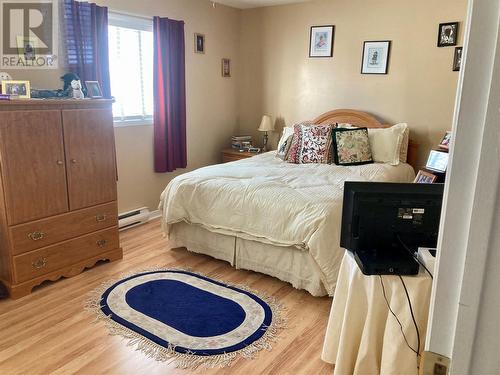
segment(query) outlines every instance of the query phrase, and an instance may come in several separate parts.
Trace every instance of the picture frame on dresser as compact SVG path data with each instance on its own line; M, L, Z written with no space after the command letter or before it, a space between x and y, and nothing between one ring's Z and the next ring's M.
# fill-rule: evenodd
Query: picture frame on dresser
M441 140L438 147L441 149L448 151L451 143L452 137L452 133L451 131L447 131Z
M440 173L446 173L448 165L449 158L449 154L446 152L435 150L431 150L425 167L428 170Z
M31 96L30 81L24 80L5 80L1 82L1 89L2 94L6 95L10 95L12 97L16 97L22 99L29 99Z
M85 81L85 85L87 89L87 96L94 99L103 98L103 94L101 88L101 87L98 81Z
M433 183L437 180L437 176L431 173L421 170L419 170L414 181L414 183Z

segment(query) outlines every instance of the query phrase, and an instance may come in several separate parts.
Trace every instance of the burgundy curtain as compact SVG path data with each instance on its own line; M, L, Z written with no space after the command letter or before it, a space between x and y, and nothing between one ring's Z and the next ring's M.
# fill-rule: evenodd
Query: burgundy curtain
M185 55L184 22L172 20L166 18L154 17L153 25L154 31L154 164L155 172L161 173L173 171L178 168L187 168L186 122L185 70Z
M65 41L67 61L69 71L78 75L82 81L98 81L103 92L103 96L107 98L111 97L109 66L108 33L108 9L105 7L100 7L93 3L64 0L64 13Z

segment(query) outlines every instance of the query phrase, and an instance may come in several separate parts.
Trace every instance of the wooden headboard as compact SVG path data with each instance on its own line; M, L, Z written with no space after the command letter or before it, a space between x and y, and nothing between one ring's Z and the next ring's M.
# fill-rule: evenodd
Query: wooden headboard
M323 114L312 121L316 124L323 124L346 123L362 127L373 128L387 128L391 126L383 123L373 116L365 112L349 109L337 109ZM415 168L417 160L418 144L410 139L408 150L407 162Z

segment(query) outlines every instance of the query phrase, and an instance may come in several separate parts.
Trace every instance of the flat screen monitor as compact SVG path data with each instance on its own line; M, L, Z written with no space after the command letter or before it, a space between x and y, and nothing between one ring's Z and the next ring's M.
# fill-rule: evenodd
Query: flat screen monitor
M438 184L394 183L360 182L346 182L344 186L344 194L340 246L353 252L373 250L380 251L393 248L399 242L403 242L406 247L416 251L418 247L436 248L438 236L444 185Z

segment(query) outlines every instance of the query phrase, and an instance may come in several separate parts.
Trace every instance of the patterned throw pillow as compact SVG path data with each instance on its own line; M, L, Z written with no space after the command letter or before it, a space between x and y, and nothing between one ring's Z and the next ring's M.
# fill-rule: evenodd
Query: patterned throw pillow
M278 149L276 153L276 157L281 158L279 159L285 160L287 157L293 138L293 134L288 136L289 137L284 140L280 140L280 142L278 146Z
M309 124L299 124L294 126L294 136L287 157L287 161L291 163L302 164L314 163L323 164L329 163L331 155L332 129L332 125L319 125Z
M281 158L279 159L285 160L289 149L291 144L292 139L288 139L292 136L293 137L294 132L294 128L292 127L284 127L279 141L278 144L276 155L276 157ZM281 149L281 154L280 152Z
M335 164L340 165L359 165L373 163L372 155L370 145L367 128L356 128L352 129L346 128L338 128L333 130L333 155Z

